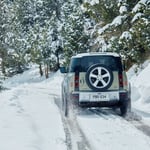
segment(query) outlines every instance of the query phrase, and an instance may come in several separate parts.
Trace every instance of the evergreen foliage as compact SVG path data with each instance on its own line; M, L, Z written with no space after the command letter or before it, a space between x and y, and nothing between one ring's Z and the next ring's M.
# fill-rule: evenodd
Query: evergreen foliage
M87 52L89 49L89 36L85 33L84 28L84 15L80 7L80 2L79 4L78 0L66 0L62 7L62 24L63 22L61 29L61 36L63 40L63 48L64 56L67 64L69 61L71 56L75 54L83 52Z
M150 18L150 4L149 0L106 0L25 0L1 0L0 5L0 73L6 76L22 72L30 62L39 64L40 74L43 75L43 66L44 66L48 76L48 71L52 70L56 71L59 67L60 63L68 64L71 56L77 53L95 51L111 51L120 53L126 61L129 68L132 63L142 63L146 58L150 56L150 24L149 26Z
M93 3L92 1L88 1L86 0L85 6L86 12L90 14L90 18L95 20L97 22L96 23L95 27L91 33L92 33L93 38L95 38L95 42L93 46L93 49L101 51L111 51L120 53L125 59L127 63L127 66L130 67L133 63L137 63L139 64L143 62L146 58L147 55L149 58L150 52L150 48L149 50L150 44L150 23L149 25L150 20L149 15L150 17L150 4L149 0L135 0L133 1L127 0L109 1L111 0L105 1L101 0L97 3ZM101 7L108 9L106 10L102 9ZM97 15L95 17L93 13ZM89 13L91 10L92 14ZM112 4L108 6L107 4Z

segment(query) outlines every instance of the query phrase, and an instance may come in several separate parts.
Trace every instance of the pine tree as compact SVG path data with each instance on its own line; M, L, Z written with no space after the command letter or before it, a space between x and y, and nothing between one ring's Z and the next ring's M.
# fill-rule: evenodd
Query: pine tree
M6 68L7 62L8 56L7 58L8 52L8 46L7 46L9 30L9 26L8 26L10 22L10 19L8 14L9 10L9 6L7 2L7 0L3 0L1 1L0 2L0 15L1 13L0 18L0 59L1 59L0 63L1 63L0 65L1 69L0 69L5 76L6 74Z
M83 13L81 9L81 4L76 0L66 0L62 7L62 23L63 23L61 32L61 36L63 40L63 45L64 55L66 59L66 64L69 61L71 56L75 54L83 52L87 52L89 50L89 46L88 41L89 38L84 31L84 17Z
M54 27L55 29L57 25L57 20L59 20L59 13L60 13L58 8L59 6L59 1L57 0L58 1L50 0L52 1L47 0L41 1L42 0L35 1L37 0L29 0L25 1L21 0L18 0L13 3L13 8L15 16L12 27L14 33L13 34L13 41L15 42L11 42L11 46L12 46L20 61L24 63L30 61L34 62L40 65L40 68L42 68L41 65L44 64L49 68L50 63L54 63L51 60L52 49L51 44L52 46L52 35L51 33ZM56 22L55 24L53 23Z
M93 4L95 5L89 3L87 9L87 11L92 10L93 15L94 14L98 14L99 17L97 21L97 16L90 15L92 19L93 17L97 22L93 31L92 35L94 35L94 39L96 37L95 44L98 49L102 51L111 51L120 53L126 60L128 64L128 67L130 67L132 63L142 63L145 58L145 56L150 55L149 48L150 35L149 24L149 3L148 1L136 0L132 1L128 0L120 0L113 3L114 7L110 6L113 8L111 11L106 11L107 15L101 10L103 9L97 9L104 5L105 7L108 3L112 3L109 0L102 4L103 0L99 0L99 3ZM108 20L104 20L105 16L107 16ZM106 8L109 10L109 7Z

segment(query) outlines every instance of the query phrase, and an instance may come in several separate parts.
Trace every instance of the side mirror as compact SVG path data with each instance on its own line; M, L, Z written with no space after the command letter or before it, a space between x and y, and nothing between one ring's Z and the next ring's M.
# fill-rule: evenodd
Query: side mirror
M67 67L60 67L60 72L63 73L67 73L68 72L66 68Z

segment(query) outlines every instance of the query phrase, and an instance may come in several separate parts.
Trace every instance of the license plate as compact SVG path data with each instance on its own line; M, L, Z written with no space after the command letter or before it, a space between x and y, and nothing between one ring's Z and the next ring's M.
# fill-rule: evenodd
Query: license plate
M91 94L90 97L90 101L108 101L109 99L109 98L108 94L104 93L97 93L95 94Z
M93 102L96 101L94 102L101 101L109 101L109 94L107 93L80 93L79 101L86 101Z

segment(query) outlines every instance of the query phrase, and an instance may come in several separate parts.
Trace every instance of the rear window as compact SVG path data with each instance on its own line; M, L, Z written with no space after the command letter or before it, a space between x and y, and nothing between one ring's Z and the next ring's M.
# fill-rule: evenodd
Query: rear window
M86 72L90 66L94 65L95 64L102 64L108 67L113 71L122 71L122 66L121 59L119 57L109 56L85 56L87 57L77 58L73 58L70 65L69 72L75 72L77 71L82 72Z

